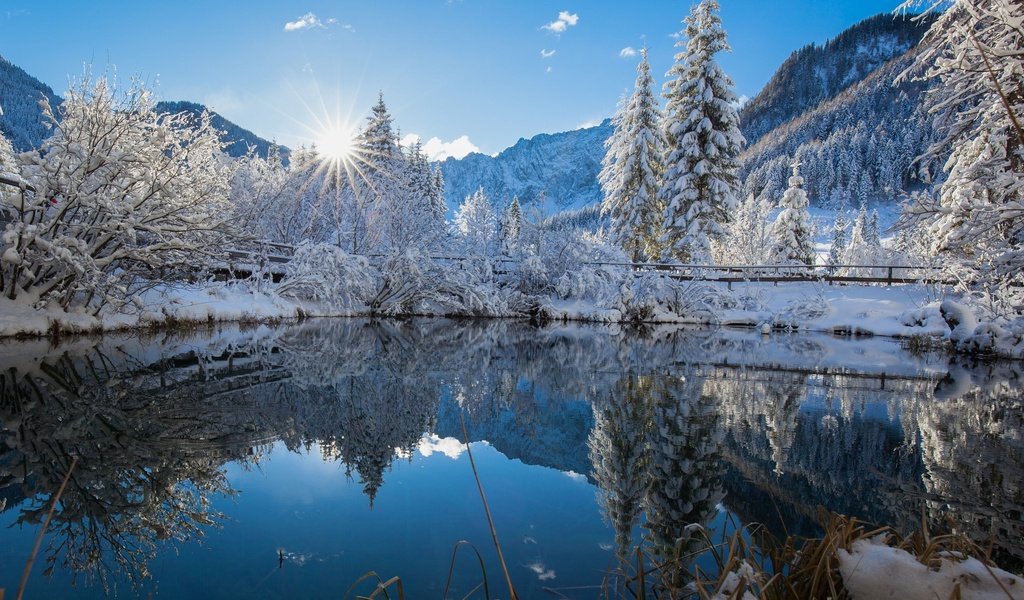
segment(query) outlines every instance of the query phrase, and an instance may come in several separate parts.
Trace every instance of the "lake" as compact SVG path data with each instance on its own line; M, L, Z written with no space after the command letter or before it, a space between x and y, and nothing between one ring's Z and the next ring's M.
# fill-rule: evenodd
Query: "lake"
M978 363L937 354L911 355L893 340L671 327L630 328L420 319L381 322L324 319L274 327L222 327L185 332L0 343L0 584L12 598L51 499L71 471L27 586L27 598L341 598L363 575L400 576L407 598L441 598L452 567L449 597L482 597L485 576L491 597L508 597L465 442L467 437L512 580L521 598L596 598L607 575L640 543L651 556L667 553L699 524L713 537L745 523L760 522L778 534L816 535L820 507L909 531L925 520L935 529L953 527L989 545L1004 567L1019 571L1024 559L1024 409L1021 365Z

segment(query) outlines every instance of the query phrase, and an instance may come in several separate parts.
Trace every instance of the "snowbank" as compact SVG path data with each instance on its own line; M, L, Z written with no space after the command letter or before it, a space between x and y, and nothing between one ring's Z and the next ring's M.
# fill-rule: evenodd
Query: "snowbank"
M838 554L843 581L853 600L879 600L888 598L904 600L930 600L952 598L967 600L1024 600L1024 580L995 567L989 567L974 558L962 559L949 555L943 558L938 569L929 568L905 551L886 545L882 535L871 540L859 540L853 543L850 551L839 550ZM959 588L959 595L954 594Z
M939 301L932 299L933 290L923 286L829 286L812 282L790 283L775 286L769 283L724 284L700 282L644 282L639 279L632 285L622 285L620 289L584 297L533 296L540 313L553 320L613 323L639 321L651 323L691 324L748 327L764 332L784 330L824 332L838 335L907 337L916 336L949 337L951 332L941 314ZM161 285L140 295L131 313L102 313L97 317L84 312L66 312L51 308L36 308L29 299L0 300L0 336L25 335L44 335L55 330L71 333L151 326L177 322L262 321L313 316L367 316L370 310L361 302L338 303L280 295L276 284L241 282L223 283L211 282L191 285ZM493 300L504 296L497 293L469 295L475 302L450 302L427 313L451 316L523 317L526 312L521 305ZM469 292L473 282L457 282ZM481 302L495 304L489 307L476 306Z

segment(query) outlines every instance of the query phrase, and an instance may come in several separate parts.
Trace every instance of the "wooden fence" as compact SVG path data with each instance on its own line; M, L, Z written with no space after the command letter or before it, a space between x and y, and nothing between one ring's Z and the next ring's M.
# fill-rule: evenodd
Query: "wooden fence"
M714 265L659 263L589 262L585 265L600 268L627 269L637 274L648 272L660 272L679 280L696 280L727 283L731 289L732 284L746 282L781 283L818 281L830 284L867 283L890 285L923 283L928 284L953 284L942 278L942 267L933 265L858 264L821 266L789 265ZM286 266L294 254L295 246L261 241L249 249L228 249L226 268L219 270L237 277L247 277L257 271L270 272L276 281L284 276ZM462 264L468 262L479 262L480 258L455 255L433 255L431 259L438 262ZM500 257L489 259L497 273L505 273L519 261L513 258ZM363 254L373 265L385 256L381 254Z

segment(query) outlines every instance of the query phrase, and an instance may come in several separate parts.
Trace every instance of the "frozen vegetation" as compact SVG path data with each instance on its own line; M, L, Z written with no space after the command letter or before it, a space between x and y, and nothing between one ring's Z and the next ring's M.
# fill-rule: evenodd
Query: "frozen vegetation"
M148 91L135 85L120 91L102 79L77 83L62 100L46 95L40 105L50 133L40 147L19 154L0 136L0 206L4 228L0 253L0 334L37 334L142 326L164 322L293 318L320 315L435 315L743 325L766 331L790 329L942 338L958 350L1024 357L1021 232L1020 109L1010 91L1020 87L1021 57L991 50L1019 44L1017 4L977 7L965 0L939 15L918 18L930 28L912 54L902 55L912 34L896 34L879 25L878 42L856 48L875 62L901 54L899 85L924 85L919 108L934 116L933 142L922 161L945 166L906 201L896 228L883 239L883 219L864 202L869 193L849 194L854 181L832 181L827 175L860 169L862 183L872 176L845 159L825 170L808 149L779 154L775 163L792 170L786 191L765 186L743 160L745 142L732 83L716 61L729 46L715 0L704 0L687 17L659 110L645 50L634 89L614 117L598 181L604 198L598 213L550 217L541 201L489 196L482 187L466 195L451 220L443 170L427 160L419 145L403 147L382 95L346 156L320 156L315 149L299 148L286 165L281 149L272 145L233 159L212 116L193 105L154 104ZM783 272L856 278L893 276L946 282L887 288L858 284L718 282L734 264L762 267L741 272L748 279ZM827 236L816 232L808 191L823 199L828 189L840 206L859 197L860 207L850 225L841 209ZM818 94L860 94L851 83L863 74L841 67ZM695 265L672 271L629 265L638 261ZM871 156L894 152L875 143Z

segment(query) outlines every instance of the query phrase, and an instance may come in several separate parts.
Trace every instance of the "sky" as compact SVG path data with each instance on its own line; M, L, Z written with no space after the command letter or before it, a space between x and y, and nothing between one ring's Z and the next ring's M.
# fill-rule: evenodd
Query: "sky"
M0 0L0 54L61 93L91 65L92 74L141 79L159 99L200 101L241 126L293 148L360 127L380 91L404 137L418 136L435 159L475 150L493 155L523 138L595 124L612 115L621 96L632 89L638 55L631 53L646 44L659 87L679 50L674 46L690 1L612 0L281 0L140 2L61 0ZM791 52L810 43L822 43L861 19L896 8L898 0L720 0L722 19L733 51L718 57L740 96L754 97Z

